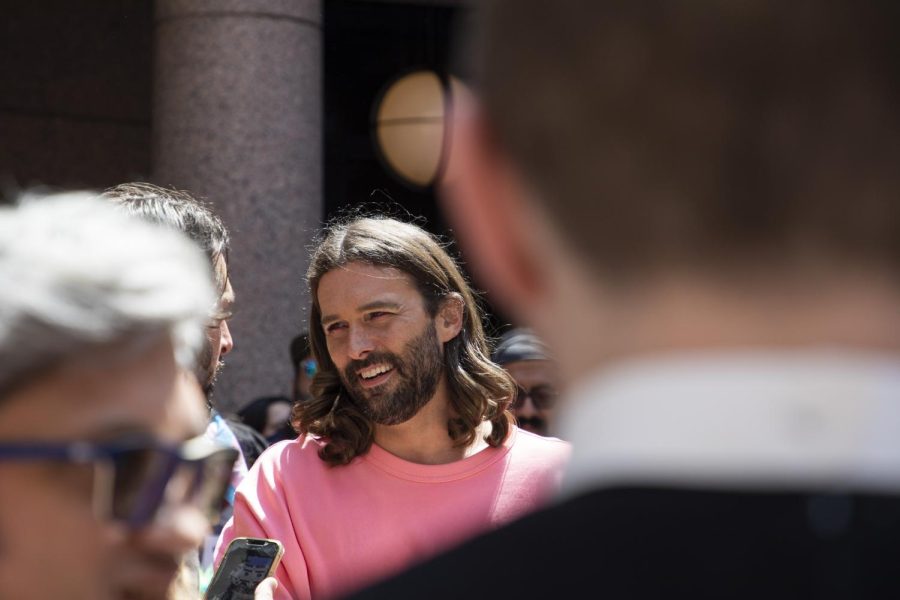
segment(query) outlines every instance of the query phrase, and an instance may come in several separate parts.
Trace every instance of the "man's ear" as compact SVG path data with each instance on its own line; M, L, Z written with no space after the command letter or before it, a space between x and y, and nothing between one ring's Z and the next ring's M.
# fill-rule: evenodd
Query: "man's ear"
M492 301L514 318L527 320L528 300L538 297L541 286L535 245L529 231L529 222L534 216L525 193L525 184L515 167L496 142L474 100L466 98L455 108L452 126L451 155L446 179L442 181L439 196L443 210L452 226L475 279L488 290Z
M463 326L464 302L460 294L453 292L442 298L435 320L435 324L438 337L442 344L455 338L459 333Z

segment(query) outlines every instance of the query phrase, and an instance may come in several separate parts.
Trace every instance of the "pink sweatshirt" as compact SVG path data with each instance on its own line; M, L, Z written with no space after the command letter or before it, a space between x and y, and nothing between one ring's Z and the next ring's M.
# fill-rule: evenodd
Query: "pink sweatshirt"
M218 566L226 546L236 536L278 538L286 549L276 574L279 584L276 600L333 598L394 573L485 530L507 522L543 505L556 490L571 450L569 443L553 438L545 438L514 428L507 440L500 448L488 448L464 460L442 465L422 465L404 461L374 444L369 453L342 467L328 467L317 455L321 442L305 436L273 445L259 458L238 489L232 519L226 524L216 547L215 562Z

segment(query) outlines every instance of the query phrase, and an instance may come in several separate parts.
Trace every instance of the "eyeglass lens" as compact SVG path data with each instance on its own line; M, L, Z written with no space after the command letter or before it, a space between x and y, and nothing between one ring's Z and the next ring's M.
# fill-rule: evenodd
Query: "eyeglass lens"
M145 522L150 520L161 502L168 481L175 466L172 455L152 449L129 449L117 453L113 458L112 516L118 520Z
M209 518L211 523L215 523L225 503L225 496L235 456L231 451L220 451L197 461L184 461L174 454L157 449L146 448L125 450L116 454L113 461L112 517L135 526L139 526L151 522L162 506L190 505L202 511Z
M527 390L518 385L516 395L510 406L512 409L520 409L524 404L525 398L529 397L536 408L540 410L548 409L552 408L555 404L558 394L556 390L544 385L539 385Z

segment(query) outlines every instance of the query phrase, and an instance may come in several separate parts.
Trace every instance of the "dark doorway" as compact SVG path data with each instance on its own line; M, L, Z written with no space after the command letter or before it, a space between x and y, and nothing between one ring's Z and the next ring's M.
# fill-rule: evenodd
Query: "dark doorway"
M402 74L418 69L428 69L446 76L452 63L458 25L465 9L451 4L378 2L354 0L328 0L324 5L324 203L326 220L361 203L373 202L380 205L393 205L397 212L420 217L425 228L451 242L451 250L456 253L452 234L440 211L432 188L418 189L403 182L384 167L373 144L371 121L373 105L385 86ZM492 333L505 321L491 309L486 297L485 303L490 315L488 326Z

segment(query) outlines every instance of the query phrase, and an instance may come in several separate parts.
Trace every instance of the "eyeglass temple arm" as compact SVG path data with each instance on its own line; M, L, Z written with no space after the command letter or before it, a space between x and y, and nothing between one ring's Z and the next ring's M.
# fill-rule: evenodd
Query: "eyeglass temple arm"
M0 460L8 459L17 460L65 460L78 463L89 462L106 456L110 454L102 448L89 443L81 442L74 442L63 444L39 443L0 443Z

